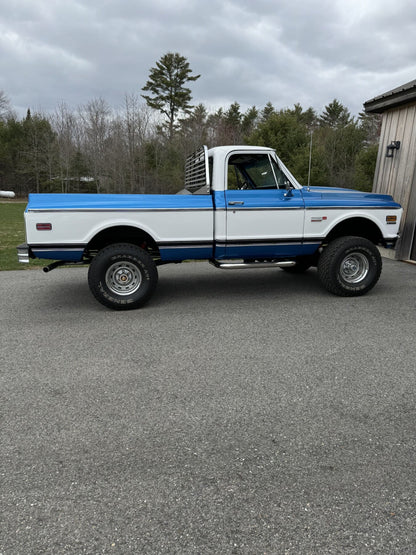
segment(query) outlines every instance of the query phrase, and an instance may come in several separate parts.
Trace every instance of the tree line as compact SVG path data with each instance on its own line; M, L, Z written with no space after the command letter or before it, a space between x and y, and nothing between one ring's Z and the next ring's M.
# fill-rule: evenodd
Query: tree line
M269 102L263 108L252 107L243 112L238 101L210 113L204 104L191 106L191 90L184 85L200 77L192 74L186 59L178 54L167 53L150 71L148 80L142 89L146 94L125 95L122 108L114 111L104 99L94 99L74 110L62 103L50 114L28 112L21 120L13 113L7 96L0 90L0 189L14 190L17 195L24 196L31 192L165 193L174 193L182 188L185 157L204 143L209 147L230 144L246 144L272 147L302 184L332 186L371 190L378 147L380 118L362 113L356 119L342 103L335 99L318 114L315 110L296 104L291 108L276 108ZM309 174L310 155L312 162Z

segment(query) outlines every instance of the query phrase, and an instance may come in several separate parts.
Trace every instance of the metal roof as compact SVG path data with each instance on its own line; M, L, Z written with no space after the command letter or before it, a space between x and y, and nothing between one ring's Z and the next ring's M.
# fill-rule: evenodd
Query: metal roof
M393 108L409 103L416 102L416 79L380 95L364 103L364 110L368 113L382 113L387 110Z

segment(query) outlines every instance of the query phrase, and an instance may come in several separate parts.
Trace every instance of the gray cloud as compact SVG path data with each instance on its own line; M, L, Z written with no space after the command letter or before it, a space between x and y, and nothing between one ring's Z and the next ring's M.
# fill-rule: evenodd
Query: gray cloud
M364 101L414 78L416 73L416 4L409 0L398 0L393 4L384 0L309 0L282 1L278 0L213 0L206 2L195 0L154 0L150 3L142 0L100 0L57 1L43 0L16 0L12 3L0 0L0 86L21 114L28 108L52 111L62 100L74 107L101 96L116 108L121 104L125 93L139 92L147 78L149 70L165 52L176 51L187 57L193 70L202 77L192 85L194 101L214 108L238 101L244 109L254 104L260 108L270 101L278 108L290 106L297 102L320 110L335 97L358 114Z

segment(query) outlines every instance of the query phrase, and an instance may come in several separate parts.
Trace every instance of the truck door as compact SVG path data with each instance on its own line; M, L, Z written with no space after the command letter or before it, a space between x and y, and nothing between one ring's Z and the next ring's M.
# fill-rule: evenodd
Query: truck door
M248 259L289 257L303 254L304 203L301 190L292 188L286 176L272 156L266 153L237 153L229 155L226 174L227 180L225 195L226 221L226 257Z

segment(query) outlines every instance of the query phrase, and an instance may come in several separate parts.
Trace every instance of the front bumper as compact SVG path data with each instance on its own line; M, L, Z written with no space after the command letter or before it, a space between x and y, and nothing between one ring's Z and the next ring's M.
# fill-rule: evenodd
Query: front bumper
M30 255L30 250L27 244L22 244L17 247L17 251L18 261L21 263L29 263Z
M382 242L382 246L388 249L394 249L398 240L400 237L400 235L395 236L397 237L386 239L385 237Z

